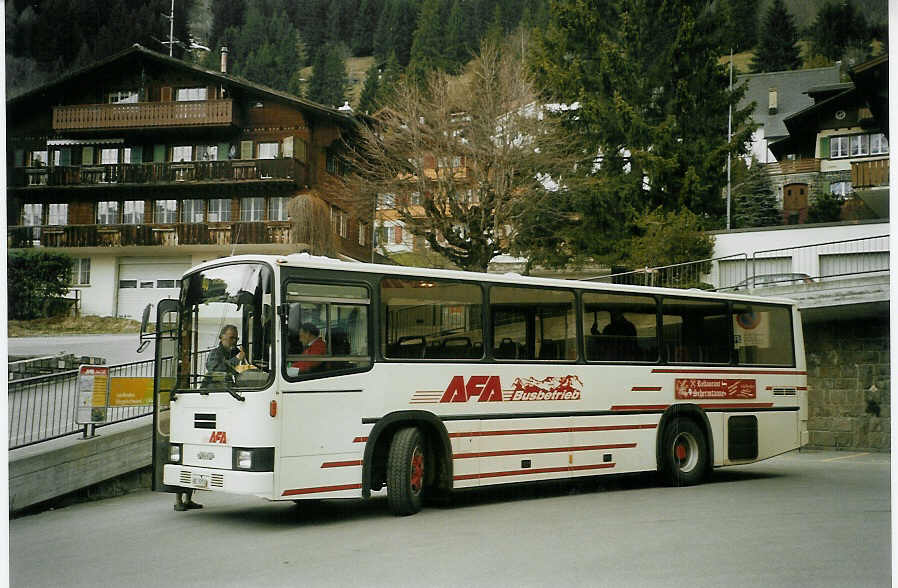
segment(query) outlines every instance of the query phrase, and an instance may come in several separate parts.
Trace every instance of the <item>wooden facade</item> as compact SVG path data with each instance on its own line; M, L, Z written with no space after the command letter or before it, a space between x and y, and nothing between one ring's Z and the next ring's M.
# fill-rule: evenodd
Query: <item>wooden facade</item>
M326 165L326 151L337 149L352 135L356 122L350 115L222 73L204 69L135 45L122 53L7 101L7 189L8 243L11 248L40 246L60 248L138 246L175 248L186 245L221 245L223 255L234 244L282 245L293 242L285 201L311 190L331 206L340 207ZM371 244L359 245L358 227L371 221L352 217L352 211L343 206L353 234L335 238L340 254L360 260L370 259Z

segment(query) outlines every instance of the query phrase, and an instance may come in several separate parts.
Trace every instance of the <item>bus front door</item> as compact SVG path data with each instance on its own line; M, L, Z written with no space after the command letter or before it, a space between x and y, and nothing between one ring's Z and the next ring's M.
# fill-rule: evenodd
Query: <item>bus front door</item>
M153 468L152 487L153 491L170 492L179 491L179 487L163 484L164 467L170 456L170 420L169 405L172 391L175 385L177 372L177 355L179 304L178 300L164 299L157 304L157 312L155 338L153 437L152 464Z

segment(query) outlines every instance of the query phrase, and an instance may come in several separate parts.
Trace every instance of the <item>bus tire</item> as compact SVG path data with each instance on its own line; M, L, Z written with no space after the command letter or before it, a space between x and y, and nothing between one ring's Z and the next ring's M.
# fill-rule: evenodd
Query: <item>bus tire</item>
M681 418L676 418L665 426L661 445L660 472L664 481L672 486L687 486L701 483L707 475L710 465L710 457L705 433L702 428L691 419Z
M424 443L424 437L418 427L407 427L400 430L393 436L390 447L387 464L387 487L388 502L391 512L397 516L405 516L417 513L421 508L425 477L425 460L427 455Z

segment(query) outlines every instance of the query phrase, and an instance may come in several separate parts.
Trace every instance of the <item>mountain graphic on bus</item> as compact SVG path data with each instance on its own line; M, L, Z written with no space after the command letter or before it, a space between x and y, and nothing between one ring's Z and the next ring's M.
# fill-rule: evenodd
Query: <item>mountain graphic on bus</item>
M583 384L579 377L575 375L567 375L559 377L549 377L540 379L532 377L520 378L515 378L512 389L512 400L579 400Z

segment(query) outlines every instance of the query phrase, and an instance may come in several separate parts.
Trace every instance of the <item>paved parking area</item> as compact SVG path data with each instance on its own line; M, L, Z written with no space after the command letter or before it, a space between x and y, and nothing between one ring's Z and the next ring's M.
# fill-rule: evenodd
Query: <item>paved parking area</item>
M24 517L10 522L11 586L95 586L99 583L133 586L686 586L785 586L890 586L890 455L878 453L801 451L747 466L717 470L711 483L691 488L669 488L658 485L652 475L596 478L569 483L497 487L457 493L449 506L427 508L413 517L392 518L382 496L368 501L328 501L317 504L270 503L260 499L205 493L197 495L206 508L185 513L172 511L172 496L143 492Z

